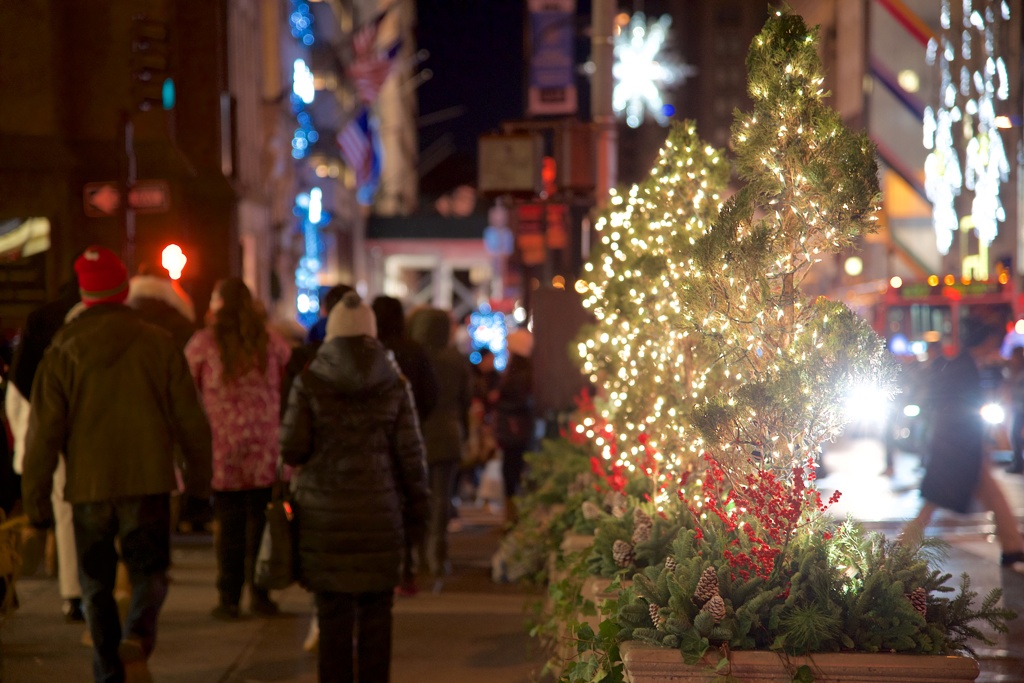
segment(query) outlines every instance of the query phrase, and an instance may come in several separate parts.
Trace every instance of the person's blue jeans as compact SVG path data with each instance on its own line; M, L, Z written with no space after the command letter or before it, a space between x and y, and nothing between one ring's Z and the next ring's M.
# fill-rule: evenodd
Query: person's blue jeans
M170 494L120 498L101 502L77 503L73 505L74 525L84 612L94 645L93 667L95 682L122 683L125 674L117 652L123 636L138 639L147 658L155 647L158 615L167 593L167 571L170 561ZM114 593L118 555L114 539L120 539L121 556L127 568L132 588L130 607L122 628Z

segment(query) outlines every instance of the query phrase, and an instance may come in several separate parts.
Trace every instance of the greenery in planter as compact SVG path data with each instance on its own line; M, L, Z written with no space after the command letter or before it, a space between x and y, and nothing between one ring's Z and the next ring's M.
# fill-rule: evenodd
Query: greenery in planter
M516 500L520 518L503 540L499 552L504 566L503 579L543 585L547 578L547 562L551 552L557 552L565 533L593 534L602 519L623 514L628 500L635 500L645 493L648 481L637 473L631 473L600 458L594 451L593 437L586 434L598 423L597 410L584 393L578 401L578 410L564 438L543 440L539 452L526 454L527 468L523 484L523 494Z
M595 540L586 562L590 575L608 578L630 574L642 568L661 564L668 555L673 542L681 526L673 517L663 517L659 514L649 515L650 506L637 505L621 516L605 515L596 529Z
M940 595L954 590L945 584L951 577L930 568L926 549L908 547L862 531L851 522L836 526L824 515L829 503L822 503L813 485L813 469L800 468L787 483L769 469L757 470L723 496L724 470L710 457L703 475L699 509L690 501L696 526L677 535L670 562L635 575L633 584L620 596L618 637L681 649L685 662L696 663L713 647L732 649L768 649L790 654L843 651L949 654L970 649L968 638L985 639L973 623L981 620L1000 632L1013 613L997 606L1002 592L994 590L975 608L968 577L962 577L960 595L950 598Z
M753 112L737 113L731 142L742 187L686 237L670 262L642 258L657 236L638 233L645 211L661 235L680 234L691 215L666 211L680 195L696 197L699 176L659 174L618 201L624 209L601 224L605 249L593 263L590 303L605 326L600 342L582 341L587 372L608 386L607 428L595 422L591 431L604 457L651 476L648 501L680 526L668 558L635 574L633 584L622 591L615 614L596 632L583 624L574 629L579 657L563 669L563 680L616 680L617 643L631 638L678 649L692 663L713 648L771 650L782 654L847 651L935 654L969 651L970 639L984 636L975 624L986 623L998 632L1014 614L999 607L999 590L978 599L965 575L958 595L947 583L951 577L931 568L932 547L910 547L862 532L854 523L832 524L814 487L814 462L821 443L842 429L844 397L861 382L891 391L896 368L877 335L842 303L807 297L801 290L814 264L826 254L839 253L872 231L878 196L874 148L864 135L850 133L825 102L815 36L800 17L779 12L751 44L748 62ZM670 331L680 363L658 356L636 330L654 323ZM594 549L592 569L607 572L627 531L622 520L606 538L611 548ZM687 474L697 454L704 453L708 467L699 477ZM667 505L676 490L686 507ZM669 144L661 160L679 151ZM658 300L671 302L655 315Z

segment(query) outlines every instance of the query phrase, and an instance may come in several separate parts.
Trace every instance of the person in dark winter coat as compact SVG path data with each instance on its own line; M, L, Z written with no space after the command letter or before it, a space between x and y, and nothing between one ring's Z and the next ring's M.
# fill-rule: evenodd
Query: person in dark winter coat
M438 381L433 369L430 358L425 349L405 334L405 315L401 302L393 297L377 296L371 305L377 321L378 337L385 347L393 353L398 366L411 385L418 415L421 423L431 414L436 406L439 392Z
M514 498L519 492L524 466L524 454L535 446L533 398L532 385L532 336L527 330L517 330L508 336L509 361L500 381L495 409L495 438L502 452L502 472L505 491L506 519L512 524L516 521L516 508Z
M32 405L24 460L23 493L25 512L35 529L52 524L51 488L60 453L64 451L67 469L64 499L71 503L85 613L94 645L93 668L96 681L149 680L146 662L155 645L158 616L168 590L167 569L170 559L170 492L178 487L174 465L174 443L181 445L186 487L197 494L210 493L213 438L183 355L165 331L142 320L137 313L123 304L128 292L128 276L119 258L107 248L90 246L75 263L85 310L54 337L42 360L32 387ZM120 539L121 556L128 569L133 592L129 610L123 625L113 595L116 561L115 537Z
M281 430L281 454L285 463L300 467L293 479L299 582L314 593L320 622L319 677L321 683L348 681L387 683L390 665L393 592L398 582L403 538L420 536L429 494L426 487L425 454L409 385L383 345L377 340L373 311L352 291L330 312L325 341L311 365L294 380ZM358 639L355 661L352 647L354 633Z
M58 297L31 312L20 334L20 340L13 354L5 400L6 410L14 441L13 463L15 472L21 473L21 464L24 454L24 441L27 428L32 385L40 362L53 337L64 324L67 314L80 300L77 276L73 274L70 280L60 287Z
M168 332L180 349L184 350L196 330L194 305L191 299L178 283L170 279L167 273L149 264L142 264L129 282L129 293L126 303L140 314L143 319L162 328ZM173 518L172 522L177 530L196 530L209 526L212 519L212 501L188 497L173 497L172 502Z
M938 362L932 369L928 389L928 407L932 420L927 463L920 490L924 503L917 517L906 525L903 538L913 542L920 539L934 512L939 508L965 514L975 498L993 512L997 537L1002 549L1001 566L1024 573L1024 538L1019 531L1014 513L993 474L989 450L980 413L986 399L980 367L998 355L1004 332L1001 326L967 318L961 325L963 350L955 358Z
M128 305L137 310L144 319L163 328L170 334L178 346L183 350L196 330L194 306L187 294L168 277L148 265L139 268L139 273L131 278L129 285Z
M451 343L452 322L449 312L434 308L425 308L414 312L409 321L409 336L427 350L439 382L439 393L437 407L423 423L423 433L426 446L430 487L432 494L423 559L427 569L436 578L449 573L447 526L452 514L452 499L456 479L461 462L463 447L468 436L468 418L472 395L472 372L468 360Z
M13 504L21 499L21 486L20 477L25 451L25 441L31 409L31 389L39 365L44 353L72 310L81 305L77 277L73 272L71 279L60 288L58 298L44 305L30 313L21 332L19 344L13 356L5 393L5 407L12 438L13 450L11 454L12 483L15 487ZM73 531L70 506L62 500L64 469L59 466L54 485L55 528L60 594L63 600L62 612L67 620L80 622L85 619L81 609L81 594L74 557Z
M410 383L418 416L421 423L428 418L436 406L439 392L438 382L429 356L424 348L405 334L405 317L401 302L393 297L377 296L371 305L376 318L378 338L393 355L402 373ZM412 544L407 540L402 566L402 575L399 593L406 596L415 595L418 590L415 578Z

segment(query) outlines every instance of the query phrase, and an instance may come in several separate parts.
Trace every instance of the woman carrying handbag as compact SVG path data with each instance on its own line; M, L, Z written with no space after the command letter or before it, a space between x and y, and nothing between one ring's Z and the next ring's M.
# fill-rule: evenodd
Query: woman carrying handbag
M318 666L320 683L356 682L386 683L390 669L393 592L398 583L404 538L422 536L428 498L424 447L409 386L383 345L377 340L375 314L351 291L329 313L325 340L311 364L294 382L282 424L280 452L286 465L301 466L294 477L293 494L299 582L314 593L320 624ZM353 636L358 632L357 655L353 658Z

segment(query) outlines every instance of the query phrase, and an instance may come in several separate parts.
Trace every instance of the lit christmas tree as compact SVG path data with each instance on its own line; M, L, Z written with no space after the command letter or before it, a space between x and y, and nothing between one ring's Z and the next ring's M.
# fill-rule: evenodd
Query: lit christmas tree
M810 303L801 295L800 284L823 254L839 252L873 229L879 195L874 148L865 135L850 132L823 99L821 67L815 47L815 31L807 29L801 17L776 13L753 42L748 56L749 92L755 105L752 114L738 114L732 132L735 166L744 186L726 203L711 229L697 239L692 264L676 282L683 306L679 324L721 350L720 363L733 382L722 386L692 412L704 448L713 451L725 464L738 465L749 460L787 469L814 456L823 441L843 427L843 401L853 386L867 381L885 390L891 387L894 369L879 337L842 303L821 299Z
M602 240L584 269L589 293L583 304L594 313L598 323L581 335L578 346L585 372L604 387L603 424L581 424L578 428L595 430L592 438L605 459L634 472L639 471L652 479L651 496L664 502L664 492L672 488L679 475L698 455L688 416L695 402L704 398L717 350L701 347L701 337L677 325L684 306L675 283L693 258L694 244L717 216L729 174L723 153L701 142L691 122L673 127L649 179L631 189L628 196L614 195L611 202L618 208L596 224Z

